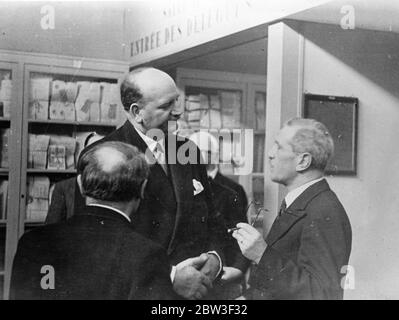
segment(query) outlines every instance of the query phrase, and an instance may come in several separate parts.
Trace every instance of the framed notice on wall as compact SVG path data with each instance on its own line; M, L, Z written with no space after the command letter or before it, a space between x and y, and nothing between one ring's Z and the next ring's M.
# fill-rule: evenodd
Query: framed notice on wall
M326 174L339 175L356 175L357 139L357 128L358 106L358 99L351 97L343 97L319 95L309 94L305 94L304 104L303 117L308 118L312 118L325 124L334 139L335 149L334 155L330 161L326 169Z

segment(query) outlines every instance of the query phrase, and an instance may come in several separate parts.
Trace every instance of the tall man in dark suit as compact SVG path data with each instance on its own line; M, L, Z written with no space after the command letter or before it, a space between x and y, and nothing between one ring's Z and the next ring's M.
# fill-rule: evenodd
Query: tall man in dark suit
M250 290L247 297L254 299L343 299L343 293L341 268L348 264L351 248L351 227L345 210L323 176L326 165L333 152L333 141L326 127L321 123L311 119L294 118L285 123L275 139L275 143L269 154L271 180L287 187L288 191L278 215L265 241L260 233L248 224L238 224L239 229L232 234L237 240L243 254L257 265L250 279Z
M172 78L162 71L152 68L140 68L130 72L121 83L121 100L128 120L124 125L100 141L121 141L135 146L152 160L156 159L151 167L146 192L138 213L132 220L138 232L151 239L166 249L171 262L175 265L190 258L206 253L207 259L203 268L195 272L173 267L172 277L174 289L182 297L196 299L203 298L207 294L194 288L203 288L199 282L204 276L212 281L221 273L223 257L221 247L224 241L223 235L226 231L222 222L217 217L213 206L212 197L204 165L199 164L200 152L190 152L197 156L191 157L191 161L185 162L186 150L197 151L195 145L188 140L171 134L182 111L177 103L179 92Z
M11 299L174 299L175 295L170 280L170 266L165 250L152 241L135 232L130 218L136 214L149 172L148 165L144 157L135 147L119 142L107 142L91 149L79 160L79 167L83 169L78 177L79 186L86 197L87 206L84 212L73 216L68 221L37 228L23 235L19 243L13 266L11 285Z

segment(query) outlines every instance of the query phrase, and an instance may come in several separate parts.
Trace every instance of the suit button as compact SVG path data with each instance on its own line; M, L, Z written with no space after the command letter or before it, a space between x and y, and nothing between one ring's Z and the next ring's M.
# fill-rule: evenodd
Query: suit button
M204 216L201 217L201 222L204 223L206 222L206 217Z
M154 227L159 227L160 226L160 222L156 221L152 221L153 228Z

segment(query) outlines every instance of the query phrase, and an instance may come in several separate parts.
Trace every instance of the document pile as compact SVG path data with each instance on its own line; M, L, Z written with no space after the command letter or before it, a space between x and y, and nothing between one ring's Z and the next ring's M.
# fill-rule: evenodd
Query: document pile
M50 140L50 136L46 135L41 135L29 134L28 158L28 168L42 169L46 169L47 161L47 153Z
M26 220L30 222L42 222L44 221L48 211L49 201L49 191L50 183L49 178L45 177L33 177L28 177L28 200L26 214Z
M75 138L67 136L54 135L50 135L50 140L48 150L48 160L47 169L62 170L69 169L73 169L75 166L75 158L76 142Z
M60 80L54 80L48 77L31 78L30 86L29 113L30 119L47 120L61 120L85 122L116 122L118 119L118 110L121 106L118 84L103 82L78 81L76 82L67 82Z
M75 113L75 102L77 94L78 88L77 84L73 82L67 82L57 80L53 81L52 80L50 111L49 115L51 120L66 120L75 121L76 118Z
M101 114L101 122L117 122L117 113L121 108L119 88L117 84L114 84L103 82L99 85L101 85L102 96L100 108Z
M53 78L45 77L43 78L32 78L30 82L30 87L29 110L29 115L30 119L47 120L49 117L48 112L49 108L50 94L50 85Z

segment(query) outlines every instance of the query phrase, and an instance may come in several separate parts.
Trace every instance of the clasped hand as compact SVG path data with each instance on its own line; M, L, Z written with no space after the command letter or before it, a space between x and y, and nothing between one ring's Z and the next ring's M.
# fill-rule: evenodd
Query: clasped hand
M176 272L173 287L176 293L185 298L193 300L196 299L200 299L206 296L208 292L208 290L212 288L212 281L216 278L219 265L218 259L212 254L204 253L197 257L187 259L176 265Z

